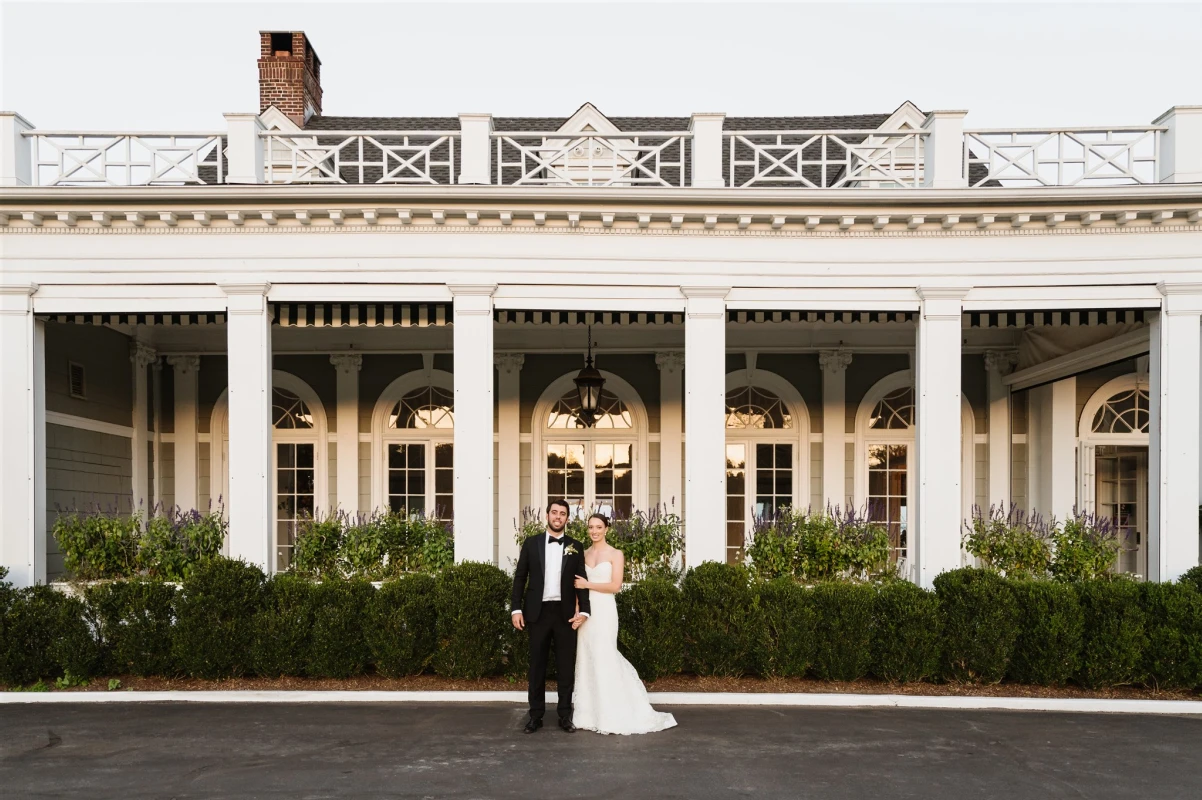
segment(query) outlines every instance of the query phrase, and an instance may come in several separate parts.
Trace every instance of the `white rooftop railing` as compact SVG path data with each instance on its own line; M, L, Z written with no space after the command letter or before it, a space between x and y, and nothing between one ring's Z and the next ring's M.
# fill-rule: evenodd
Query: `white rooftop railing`
M688 131L495 131L489 114L460 115L460 130L262 130L261 118L252 114L227 115L228 132L40 131L14 112L0 112L0 186L170 186L233 183L312 184L488 185L518 187L593 187L867 189L896 188L1097 187L1202 181L1202 107L1176 106L1151 125L1024 129L1013 128L963 129L964 111L932 112L919 129L727 130L723 114L694 114Z
M1153 126L1127 127L965 130L964 168L971 187L992 183L1004 186L1053 186L1150 184L1159 181L1161 135L1169 128Z
M450 184L454 182L456 141L460 136L460 131L306 131L300 134L266 131L259 134L265 145L264 159L267 183L428 184Z
M728 186L735 187L796 185L811 188L864 187L879 188L904 187L917 188L923 184L924 144L929 132L924 130L895 131L861 130L795 130L791 131L725 131Z
M32 184L39 186L75 186L88 185L131 186L224 183L225 167L221 132L149 132L143 133L111 132L33 131L26 134L32 150Z

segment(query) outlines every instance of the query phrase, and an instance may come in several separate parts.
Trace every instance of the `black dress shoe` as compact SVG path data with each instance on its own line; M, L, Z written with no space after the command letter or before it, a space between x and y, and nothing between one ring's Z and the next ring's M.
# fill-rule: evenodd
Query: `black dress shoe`
M568 733L574 733L577 729L570 718L561 718L559 721L559 725L562 730Z
M523 732L526 734L531 734L537 732L542 726L542 720L529 719L524 727Z

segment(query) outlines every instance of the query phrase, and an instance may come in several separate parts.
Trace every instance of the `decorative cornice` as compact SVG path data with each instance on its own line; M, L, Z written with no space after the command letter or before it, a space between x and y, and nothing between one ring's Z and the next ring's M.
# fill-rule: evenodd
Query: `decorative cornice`
M494 353L494 365L497 370L504 374L511 374L520 372L524 364L525 356L523 353Z
M340 372L346 374L352 374L357 373L361 370L363 358L361 354L355 353L340 353L330 355L330 363Z
M837 373L845 371L852 362L853 358L852 353L844 347L832 350L823 350L819 352L819 365L824 372Z
M168 355L165 362L174 369L176 373L185 374L198 372L200 364L200 357L196 355Z
M680 351L666 351L655 353L655 361L659 370L667 372L679 372L683 370L685 363L685 354Z

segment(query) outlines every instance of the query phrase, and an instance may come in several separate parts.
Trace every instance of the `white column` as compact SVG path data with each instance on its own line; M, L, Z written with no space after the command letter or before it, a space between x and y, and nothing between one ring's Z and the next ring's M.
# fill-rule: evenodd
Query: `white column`
M925 144L925 157L923 183L924 188L963 188L969 184L964 165L964 121L967 111L951 111L932 111L926 119L924 125L930 132Z
M852 360L852 352L841 349L820 351L819 361L823 376L823 494L828 505L843 508L850 502L846 490L846 371Z
M520 522L521 513L520 490L520 373L524 363L524 353L497 353L494 358L497 375L498 462L497 471L498 518L497 523L497 564L507 570L515 566L520 552L515 539L515 525Z
M1151 341L1148 551L1148 579L1158 581L1176 580L1184 572L1199 563L1199 534L1198 523L1200 466L1199 455L1201 399L1199 372L1202 361L1202 284L1162 284L1158 287L1164 296L1163 308L1151 324Z
M1071 377L1033 388L1029 392L1028 458L1029 470L1029 490L1033 508L1041 514L1063 520L1071 516L1077 501L1076 492L1077 487L1076 377Z
M227 298L229 429L229 479L230 495L227 501L230 522L229 555L270 571L273 567L272 461L271 444L272 347L267 295L270 283L221 284ZM214 432L214 448L219 447L220 432Z
M1169 183L1202 183L1202 106L1177 106L1171 108L1154 121L1154 125L1168 127L1161 138L1157 181Z
M469 114L459 114L460 126L460 173L458 177L458 184L491 184L492 118L490 114L473 113Z
M922 301L917 337L916 370L916 513L910 532L917 582L928 589L940 573L961 566L960 532L963 524L961 504L962 455L961 382L961 329L962 299L967 292L965 288L921 287L917 291Z
M33 184L33 140L23 135L27 131L32 130L34 125L15 112L0 112L0 186L28 186Z
M35 322L30 298L37 287L31 284L0 285L0 373L5 377L0 383L0 564L9 570L8 581L21 588L46 580L45 554L46 550L44 408L44 327Z
M160 507L162 500L162 472L161 468L162 456L162 397L161 393L162 375L162 361L156 357L151 366L151 398L153 418L153 435L151 447L153 457L152 488L151 496L154 507Z
M682 287L681 291L687 297L685 335L685 431L687 438L685 453L685 477L686 485L684 514L686 563L690 567L709 561L725 562L727 558L725 440L725 298L730 289L710 287Z
M183 511L198 509L198 373L200 358L195 355L173 355L166 358L173 371L174 403L173 415L175 502ZM221 437L215 436L214 443ZM218 452L215 457L221 458Z
M337 480L336 492L338 507L352 515L358 513L359 491L359 378L362 365L362 354L340 353L330 355L330 362L337 370L336 397L336 410L337 442L336 448Z
M494 383L492 294L496 285L450 285L453 296L454 390L455 412L454 451L455 562L472 561L491 563L494 557L493 483L494 439L493 425L494 417L493 391Z
M264 139L259 134L265 129L257 114L245 113L225 113L228 130L228 140L226 170L226 184L260 184L265 182L265 154Z
M683 515L683 375L685 363L685 353L677 351L656 353L656 363L660 371L660 428L661 432L660 447L660 502L665 505L670 513Z
M1011 500L1012 435L1011 430L1011 400L1009 387L1003 383L1003 378L1012 371L1017 361L1017 354L1013 351L989 351L984 355L987 374L988 424L988 504L997 505L1007 514Z
M130 345L130 359L133 365L133 397L131 455L132 510L136 513L139 509L149 516L149 460L148 456L150 439L148 425L149 400L147 369L157 358L156 350L142 342L134 341Z
M725 181L722 171L724 113L697 113L692 115L689 128L692 133L691 186L699 188L724 188Z

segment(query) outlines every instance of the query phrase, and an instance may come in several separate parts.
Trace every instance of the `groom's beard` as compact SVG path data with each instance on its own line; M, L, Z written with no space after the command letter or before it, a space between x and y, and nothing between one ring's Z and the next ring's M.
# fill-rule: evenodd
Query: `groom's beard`
M554 522L549 521L547 525L548 529L556 533L562 533L566 526L566 520L562 523L557 524Z

